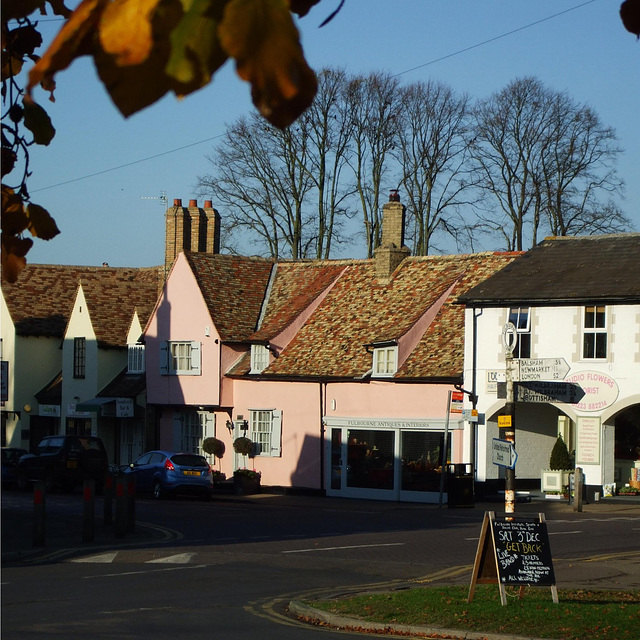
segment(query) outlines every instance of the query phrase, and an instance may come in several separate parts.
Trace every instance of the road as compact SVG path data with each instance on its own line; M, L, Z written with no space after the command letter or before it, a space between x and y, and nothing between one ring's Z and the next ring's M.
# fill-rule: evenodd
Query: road
M17 638L155 638L297 640L304 638L346 638L343 632L303 624L286 615L286 606L291 600L375 588L394 588L446 582L468 584L485 509L439 509L437 505L414 505L321 498L263 496L252 500L217 500L211 503L182 499L158 502L143 498L136 502L137 521L153 525L154 531L163 533L151 541L84 546L70 543L66 553L51 552L38 560L5 566L2 572L2 640ZM640 505L624 509L598 509L575 513L566 507L546 514L558 586L615 587L640 588L640 555L637 540L640 529ZM49 496L47 512L71 517L78 509L78 496ZM3 493L3 527L9 512L30 507L28 494ZM531 514L547 505L525 505Z

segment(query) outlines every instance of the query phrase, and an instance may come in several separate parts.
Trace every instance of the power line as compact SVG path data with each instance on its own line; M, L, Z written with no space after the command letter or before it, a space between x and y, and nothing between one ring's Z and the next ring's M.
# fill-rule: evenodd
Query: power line
M587 1L546 17L480 42L400 72L392 76L397 77L470 51L507 37L533 27L584 7L598 0L587 0ZM94 177L142 163L189 148L215 140L225 135L219 133L218 135L137 160L55 184L31 190L32 193L62 186L75 182Z

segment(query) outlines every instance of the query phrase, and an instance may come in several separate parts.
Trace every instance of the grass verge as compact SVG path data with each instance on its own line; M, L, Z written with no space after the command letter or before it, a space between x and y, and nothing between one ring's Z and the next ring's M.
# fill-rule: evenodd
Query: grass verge
M550 588L526 588L522 600L518 596L518 590L508 590L508 606L501 606L497 585L478 585L472 603L467 603L468 587L461 586L423 587L384 593L370 593L342 599L307 602L311 607L361 620L392 624L419 625L476 632L513 634L521 636L567 640L637 640L640 632L640 593L632 591L559 590L559 605L552 602Z

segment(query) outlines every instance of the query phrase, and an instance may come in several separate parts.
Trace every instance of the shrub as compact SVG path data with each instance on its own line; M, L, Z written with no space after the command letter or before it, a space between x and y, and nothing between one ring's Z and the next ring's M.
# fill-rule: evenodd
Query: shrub
M573 470L573 463L567 447L562 437L559 434L550 455L549 466L550 470Z

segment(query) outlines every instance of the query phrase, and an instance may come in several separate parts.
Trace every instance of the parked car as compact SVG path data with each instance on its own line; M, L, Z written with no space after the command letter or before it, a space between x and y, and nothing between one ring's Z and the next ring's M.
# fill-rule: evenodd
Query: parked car
M2 447L1 462L1 477L2 487L6 488L17 484L17 467L19 459L24 455L28 454L28 450L15 447Z
M136 485L136 492L151 493L155 499L159 499L169 494L186 493L200 494L206 499L211 499L213 492L213 479L210 465L204 456L185 452L157 451L151 451L145 453L132 463L125 470L125 475L134 477Z
M82 484L85 479L94 479L97 493L101 493L108 467L108 459L105 447L100 438L92 436L56 435L43 438L33 453L21 457L17 466L18 486L26 490L34 481L44 481L46 490L58 489L69 491Z

